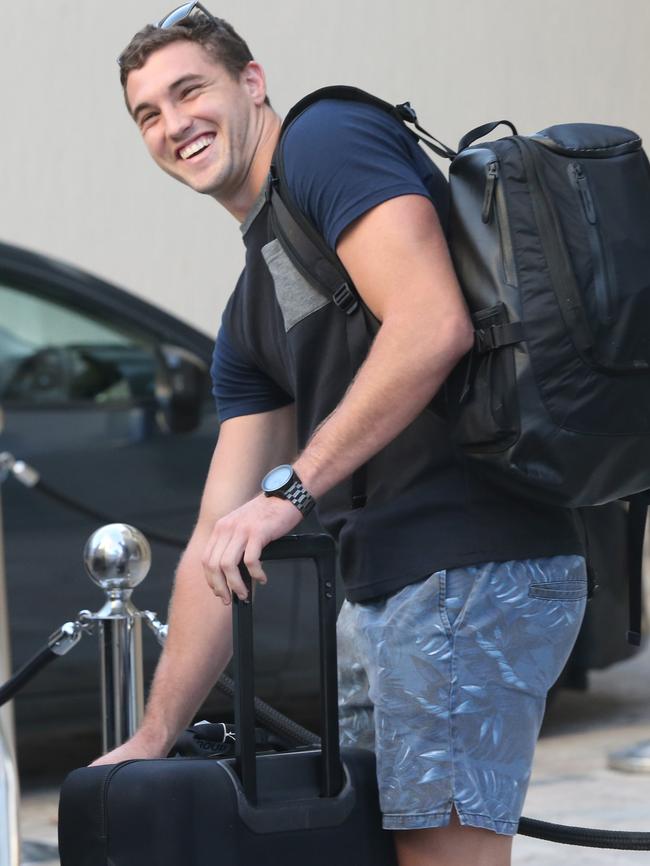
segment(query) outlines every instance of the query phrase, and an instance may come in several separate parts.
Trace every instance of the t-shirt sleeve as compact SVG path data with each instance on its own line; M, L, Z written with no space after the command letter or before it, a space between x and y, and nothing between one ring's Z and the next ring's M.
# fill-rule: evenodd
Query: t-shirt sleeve
M340 234L357 218L375 206L393 197L410 194L422 195L432 199L439 210L435 194L436 188L444 197L446 182L442 174L424 154L415 139L401 123L379 108L364 103L322 100L309 107L288 129L283 144L284 161L288 187L297 205L322 235L330 248L334 250Z
M223 324L216 338L211 369L212 389L220 422L236 417L270 411L292 403L293 399L267 375L239 353L233 345Z

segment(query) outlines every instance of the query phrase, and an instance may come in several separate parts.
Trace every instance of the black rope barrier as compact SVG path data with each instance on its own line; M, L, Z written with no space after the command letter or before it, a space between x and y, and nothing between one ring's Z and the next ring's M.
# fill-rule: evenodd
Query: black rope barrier
M57 490L39 478L38 482L29 487L52 500L84 516L89 517L102 523L115 523L115 519L106 513L80 502ZM157 542L181 549L186 547L187 541L161 533L148 527L139 524L138 528L146 535L148 539Z
M0 707L9 701L41 671L50 663L58 657L49 645L43 648L26 663L5 683L0 688Z
M557 843L578 846L609 849L645 851L650 850L650 833L627 831L604 830L563 825L522 817L519 822L518 833L527 836Z

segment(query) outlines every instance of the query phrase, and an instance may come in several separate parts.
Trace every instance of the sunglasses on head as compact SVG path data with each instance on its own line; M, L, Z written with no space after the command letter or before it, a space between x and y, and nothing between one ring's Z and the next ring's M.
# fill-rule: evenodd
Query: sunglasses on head
M208 20L216 27L220 27L220 21L216 18L198 1L185 3L177 7L153 25L158 29L167 29L175 25L181 24L192 17L196 17L203 16ZM121 58L117 58L118 65L121 65Z
M200 2L189 2L177 7L171 12L162 18L155 26L160 29L167 29L184 21L197 13L204 16L214 24L218 26L219 22L211 14Z

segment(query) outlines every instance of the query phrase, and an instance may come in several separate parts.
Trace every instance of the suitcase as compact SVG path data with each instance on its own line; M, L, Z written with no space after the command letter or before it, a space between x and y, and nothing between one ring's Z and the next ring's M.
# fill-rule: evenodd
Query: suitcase
M236 756L229 759L180 758L128 761L115 765L82 768L71 772L62 785L59 815L60 866L264 866L303 864L318 866L396 866L392 834L381 829L373 753L360 749L339 749L338 730L336 648L335 551L331 538L320 535L287 536L266 547L263 559L310 558L316 563L319 605L321 705L321 746L288 752L255 755L253 676L252 604L234 602Z

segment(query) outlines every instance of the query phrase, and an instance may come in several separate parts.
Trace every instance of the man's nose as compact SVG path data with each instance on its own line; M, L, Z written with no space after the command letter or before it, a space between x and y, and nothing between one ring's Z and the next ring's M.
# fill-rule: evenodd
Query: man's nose
M170 107L165 112L165 123L168 135L173 141L181 141L186 136L192 125L192 118L186 112L174 107Z

